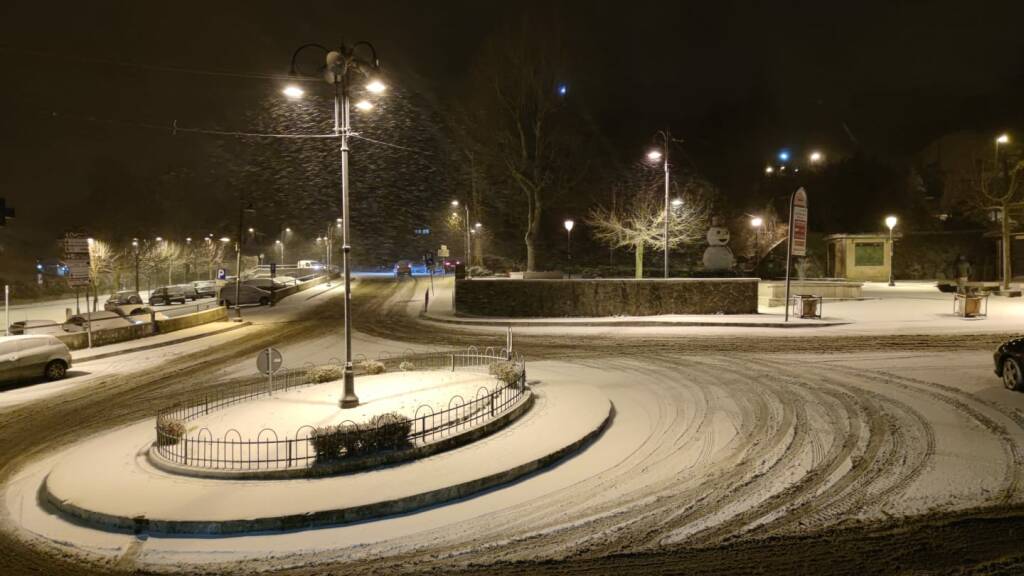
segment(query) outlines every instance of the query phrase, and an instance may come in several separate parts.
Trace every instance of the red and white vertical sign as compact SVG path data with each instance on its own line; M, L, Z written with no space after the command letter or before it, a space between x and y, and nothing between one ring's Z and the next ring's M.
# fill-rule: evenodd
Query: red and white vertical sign
M791 254L794 256L806 256L807 224L808 212L806 192L801 187L795 194L793 201L791 220L792 232L792 239Z

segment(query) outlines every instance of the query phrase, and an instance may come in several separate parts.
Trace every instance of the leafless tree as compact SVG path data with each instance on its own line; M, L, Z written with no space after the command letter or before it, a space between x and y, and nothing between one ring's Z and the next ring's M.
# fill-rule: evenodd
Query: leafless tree
M1020 203L1024 186L1024 161L1018 161L1012 165L1004 155L1001 163L997 160L992 162L978 161L976 176L971 182L975 193L974 200L980 209L989 211L994 208L998 210L1001 224L1002 260L1002 284L1004 289L1008 289L1012 274L1010 246L1011 211L1020 207Z
M90 276L93 283L94 297L94 308L98 303L98 292L100 287L103 274L113 274L116 268L121 255L118 251L114 250L110 244L101 240L93 239L90 244ZM111 278L111 286L115 285L113 279Z
M664 225L665 211L662 181L658 172L643 168L634 170L618 184L617 197L627 199L610 207L598 206L590 210L586 222L592 229L595 239L612 248L628 248L633 250L635 255L635 278L643 278L643 261L645 249L663 250L665 243ZM696 242L703 238L710 221L710 204L715 192L711 184L701 178L691 175L674 175L671 183L672 197L682 201L669 209L669 249Z
M520 199L509 207L513 210L522 210L525 226L526 269L531 271L537 269L537 246L541 231L542 216L557 198L577 186L587 171L589 155L585 154L587 124L569 103L568 87L564 85L563 54L557 26L552 20L524 19L517 27L508 29L491 39L476 67L475 86L470 105L466 107L470 134L480 152L469 158L474 175L479 174L478 164L486 163L490 173L498 180L500 189L514 190Z

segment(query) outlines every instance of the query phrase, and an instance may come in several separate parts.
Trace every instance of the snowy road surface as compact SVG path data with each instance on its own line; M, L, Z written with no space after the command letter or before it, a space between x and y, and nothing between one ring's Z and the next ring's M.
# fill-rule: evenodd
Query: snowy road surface
M47 568L70 574L103 573L111 566L173 571L192 561L213 572L275 570L290 574L430 572L529 573L657 574L680 568L692 573L757 572L860 573L995 566L1008 575L1023 565L1020 528L1024 514L1024 394L1007 391L991 372L991 349L1003 334L885 333L767 335L743 331L702 336L690 330L634 329L627 333L524 331L517 336L517 349L552 373L599 387L615 405L615 420L587 450L555 467L485 495L417 513L352 526L231 538L137 538L61 523L62 543L33 537L18 526L34 503L7 503L0 543L11 573ZM0 411L5 436L0 444L0 478L16 487L23 466L52 447L143 418L175 396L211 387L211 378L251 373L252 354L267 343L282 341L288 357L323 361L338 354L338 306L316 309L297 304L276 309L246 337L180 354L171 373L157 363L133 374ZM357 328L356 351L460 344L501 344L498 332L419 323L408 312L417 308L410 285L365 285L356 290ZM336 291L323 301L338 303Z

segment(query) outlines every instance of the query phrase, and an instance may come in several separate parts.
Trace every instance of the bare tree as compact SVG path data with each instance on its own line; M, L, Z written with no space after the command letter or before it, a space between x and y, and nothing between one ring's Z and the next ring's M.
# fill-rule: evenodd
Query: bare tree
M537 268L537 246L541 233L542 215L557 198L577 185L587 170L589 156L585 152L587 125L569 104L568 86L564 85L563 54L556 25L549 21L523 20L517 29L510 29L492 39L484 51L475 73L476 84L473 105L466 107L469 129L481 153L470 158L475 179L479 162L486 162L495 178L510 185L500 187L515 190L521 200L511 207L523 211L525 226L526 268L531 271Z
M977 162L978 170L971 184L975 192L974 200L980 209L988 211L995 209L999 212L1001 225L1002 287L1007 290L1012 277L1010 230L1010 218L1011 210L1020 207L1020 201L1024 187L1024 180L1021 176L1024 171L1024 161L1018 161L1012 167L1004 155L1001 163L996 161L989 163L981 160Z
M643 278L643 261L645 249L663 250L665 243L664 223L665 219L665 208L662 193L663 181L650 170L638 169L620 183L616 196L628 199L611 207L597 206L590 211L586 221L592 229L595 239L612 248L631 248L635 255L635 278ZM704 237L710 218L710 202L714 194L714 189L706 180L693 176L674 176L672 180L674 195L680 201L669 209L669 250L698 241Z
M93 307L98 306L98 292L100 288L102 275L107 274L113 274L121 254L113 249L109 243L97 239L93 239L90 244L90 276L93 283L94 297ZM113 279L111 279L111 286L114 285Z

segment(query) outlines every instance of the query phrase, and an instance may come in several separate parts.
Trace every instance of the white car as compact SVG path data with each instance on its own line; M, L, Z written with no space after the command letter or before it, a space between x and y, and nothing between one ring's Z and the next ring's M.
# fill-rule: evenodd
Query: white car
M67 346L53 335L20 335L0 338L0 381L9 381L42 376L50 380L57 380L63 378L71 366L71 355Z

